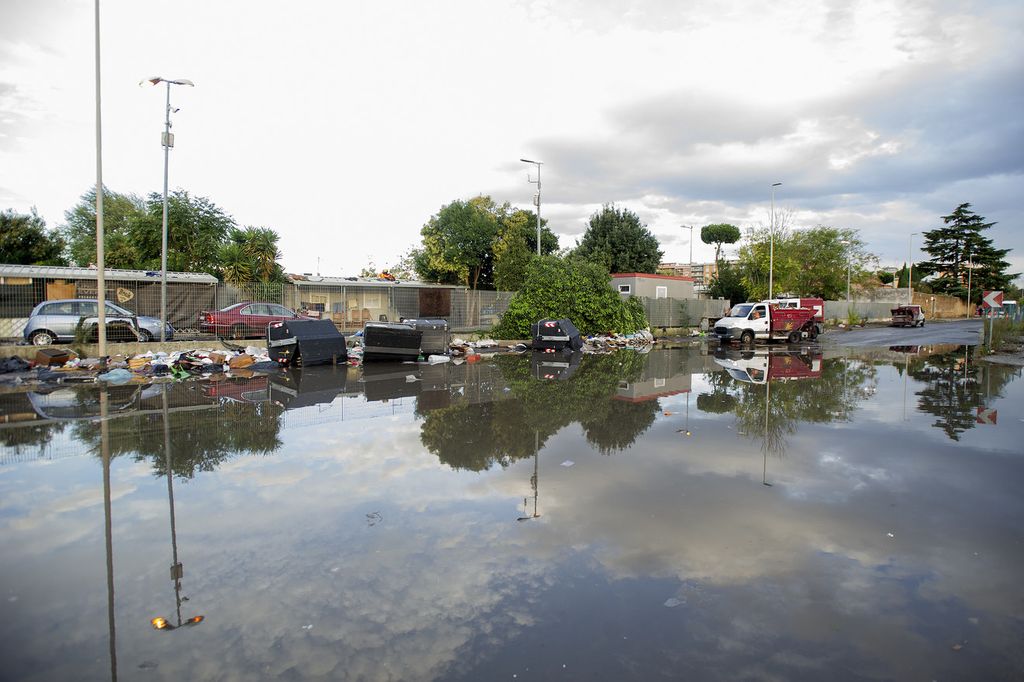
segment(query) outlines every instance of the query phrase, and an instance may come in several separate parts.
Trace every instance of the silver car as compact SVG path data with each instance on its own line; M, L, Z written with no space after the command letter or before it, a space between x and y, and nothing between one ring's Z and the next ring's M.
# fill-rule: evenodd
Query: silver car
M98 322L98 311L96 299L66 299L62 300L44 301L33 309L23 333L24 339L35 345L47 345L57 342L69 342L74 341L77 329L81 327L90 331ZM119 327L132 337L137 333L139 341L149 341L160 337L160 320L152 317L139 316L107 300L105 310L108 335L113 327ZM165 336L167 341L173 338L174 329L167 323Z

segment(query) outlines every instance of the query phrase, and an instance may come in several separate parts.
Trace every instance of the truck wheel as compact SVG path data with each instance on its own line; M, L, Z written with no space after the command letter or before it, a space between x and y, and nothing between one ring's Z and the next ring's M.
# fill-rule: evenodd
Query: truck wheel
M801 334L797 329L789 333L788 339L788 343L792 344L796 344L800 342L801 338Z
M818 329L817 325L813 324L808 328L808 338L813 341L817 338L818 334Z
M754 333L750 330L746 330L741 334L740 339L741 343L745 345L749 345L753 344L754 340Z

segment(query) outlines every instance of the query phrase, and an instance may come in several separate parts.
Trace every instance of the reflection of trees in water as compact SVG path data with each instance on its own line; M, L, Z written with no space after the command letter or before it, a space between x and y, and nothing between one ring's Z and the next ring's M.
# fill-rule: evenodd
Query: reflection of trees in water
M784 454L788 436L796 432L800 422L823 423L848 420L849 415L870 392L866 388L875 384L877 371L871 364L853 360L839 358L822 361L820 376L792 380L770 379L770 391L763 385L739 381L725 371L713 372L706 377L713 391L698 395L697 405L700 410L714 413L735 412L738 433L752 439L761 439L763 451L776 455Z
M0 429L0 447L10 449L16 454L22 454L28 450L40 450L50 443L54 437L62 432L67 424L63 423L45 423L35 424L30 422L25 424L21 424L7 428Z
M926 384L924 388L916 391L919 409L938 418L932 425L943 431L951 440L958 441L962 433L976 426L977 408L986 406L992 398L1001 398L1006 385L1019 375L1019 371L1013 368L982 362L975 363L964 349L953 352L912 359L909 363L909 374L914 380ZM901 373L904 368L902 364L894 363Z
M192 478L198 471L213 471L221 463L240 454L269 455L282 445L279 435L282 407L272 403L244 403L227 401L207 409L195 410L170 408L168 414L173 473L180 478ZM133 454L137 461L152 459L154 476L166 475L163 434L163 415L158 411L145 414L130 414L109 421L111 456ZM99 435L95 425L88 422L75 422L74 436L98 452Z
M529 358L520 356L498 356L494 359L510 390L509 398L495 402L459 404L426 413L420 438L425 447L450 466L480 471L497 464L505 466L516 460L532 456L535 451L535 430L539 435L540 445L562 428L574 422L580 423L589 442L605 454L628 447L652 424L660 407L657 400L634 403L614 400L619 381L636 379L643 370L648 356L626 351L611 354L583 356L576 372L564 380L537 380L531 375Z

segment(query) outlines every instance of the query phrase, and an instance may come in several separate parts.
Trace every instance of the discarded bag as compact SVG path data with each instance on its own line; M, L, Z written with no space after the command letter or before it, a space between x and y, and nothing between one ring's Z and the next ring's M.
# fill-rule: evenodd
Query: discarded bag
M229 367L232 369L240 369L248 367L254 364L254 359L249 355L243 354L232 357L228 362Z

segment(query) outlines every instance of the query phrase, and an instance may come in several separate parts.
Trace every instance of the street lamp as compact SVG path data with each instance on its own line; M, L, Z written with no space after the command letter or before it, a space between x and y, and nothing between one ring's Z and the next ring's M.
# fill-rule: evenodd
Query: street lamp
M537 165L537 176L536 180L531 179L528 174L528 182L536 184L537 188L537 192L534 198L534 203L537 210L537 255L541 256L541 217L540 213L541 201L541 168L542 162L521 158L521 162Z
M847 298L848 308L851 301L850 284L851 261L850 254L848 248L845 248L847 257L848 264L847 289ZM844 247L848 247L852 243L847 240L840 240L840 243L844 245Z
M971 278L973 271L972 254L968 251L968 285L967 290L966 313L967 320L972 318L971 310Z
M690 274L692 278L692 266L693 262L692 255L693 233L693 225L682 225L681 227L690 229L689 248L689 254Z
M912 290L912 237L918 233L913 231L908 237L908 305L913 305Z
M173 136L170 132L171 125L170 118L171 113L179 110L172 108L170 102L170 85L183 85L194 87L194 83L186 79L167 79L160 77L154 77L140 82L140 86L146 82L156 85L162 82L167 84L165 114L165 130L162 136L162 145L164 149L163 207L161 245L161 317L160 342L166 341L167 314L167 253L168 231L168 179L169 151L173 144Z
M782 185L781 181L771 184L771 208L770 247L769 285L768 300L772 299L773 291L773 258L774 245L775 215L774 207L775 199L775 188Z

